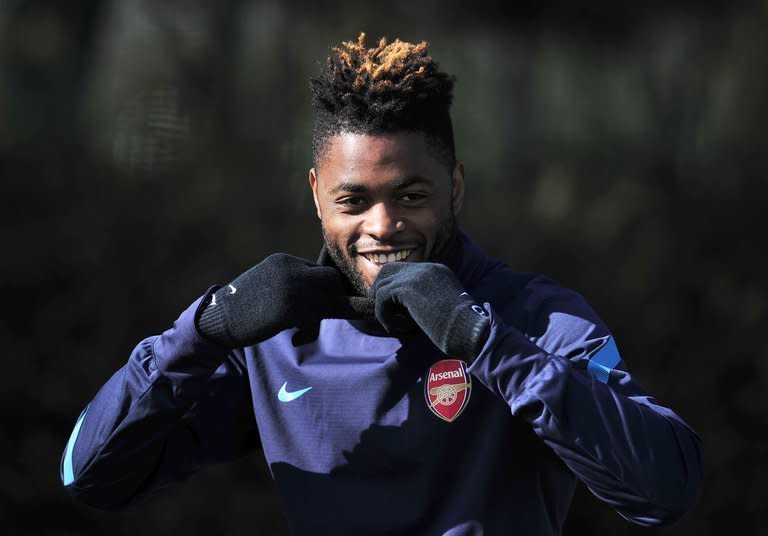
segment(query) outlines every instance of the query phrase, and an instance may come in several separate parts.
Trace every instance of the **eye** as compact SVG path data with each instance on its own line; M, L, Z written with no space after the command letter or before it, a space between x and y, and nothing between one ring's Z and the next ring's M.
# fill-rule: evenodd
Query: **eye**
M427 198L427 194L416 192L409 192L399 196L402 201L413 203L421 201Z
M367 202L365 198L358 196L354 196L343 198L337 201L337 205L338 204L344 207L358 209L363 207Z

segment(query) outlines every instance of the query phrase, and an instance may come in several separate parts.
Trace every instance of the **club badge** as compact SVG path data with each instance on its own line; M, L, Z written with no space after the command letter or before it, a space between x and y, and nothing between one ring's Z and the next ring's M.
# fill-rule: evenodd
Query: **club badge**
M466 369L466 363L456 359L447 359L434 363L428 371L425 384L425 397L427 405L432 412L440 418L448 422L453 422L463 411L469 402L471 391L471 378Z

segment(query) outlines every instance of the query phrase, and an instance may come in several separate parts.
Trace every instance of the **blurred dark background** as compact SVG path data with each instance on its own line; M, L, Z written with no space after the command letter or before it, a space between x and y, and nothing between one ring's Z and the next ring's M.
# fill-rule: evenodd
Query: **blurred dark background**
M25 2L2 0L0 4L0 200L3 316L0 331L3 358L0 517L13 534L286 533L285 524L261 454L203 472L146 504L121 513L104 513L74 504L59 485L58 461L78 413L141 338L162 331L213 282L224 283L274 250L314 258L321 242L306 177L310 162L311 109L307 82L332 45L366 31L370 42L382 35L427 42L444 69L458 76L454 114L458 151L467 168L467 198L461 224L491 254L521 270L542 272L581 292L607 322L636 377L663 403L675 409L703 436L707 451L706 480L698 506L672 528L645 530L632 527L581 487L572 508L565 534L758 534L766 525L766 316L765 226L768 100L768 2L740 3L549 1L515 3L393 0L371 7L359 2L189 1Z

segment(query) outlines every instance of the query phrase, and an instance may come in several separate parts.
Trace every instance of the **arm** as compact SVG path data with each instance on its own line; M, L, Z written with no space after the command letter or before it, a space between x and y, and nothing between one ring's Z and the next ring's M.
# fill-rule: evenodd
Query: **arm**
M484 385L507 402L513 413L529 422L538 436L552 448L597 497L614 507L623 517L642 525L657 525L675 520L691 507L697 495L702 476L702 446L700 438L672 410L660 405L638 385L619 356L615 342L603 323L578 294L539 280L534 295L544 295L527 330L530 339L514 327L505 325L492 311L489 335L484 347L469 369Z
M172 328L161 335L145 339L133 351L128 361L101 389L78 420L62 457L62 482L72 495L92 506L111 509L127 506L171 482L182 480L204 465L234 459L258 447L259 441L251 404L249 388L241 352L229 351L202 338L195 327L195 317L204 298L198 300L182 313Z
M470 297L447 266L428 263L389 263L382 267L371 289L378 319L393 333L399 329L398 315L405 309L428 337L446 354L472 363L468 370L489 390L507 402L513 414L529 422L535 432L601 500L613 506L623 517L642 525L657 525L675 520L693 505L702 477L702 443L696 434L671 410L656 403L627 372L608 330L579 295L541 279L531 282L520 296L532 296L525 304L511 303L514 318L524 308L533 319L522 333L517 327L506 325L488 303L484 309Z
M108 381L78 420L62 457L62 482L72 494L89 504L105 508L118 508L145 496L168 483L183 479L203 465L231 460L257 447L258 440L243 351L237 349L261 342L290 327L304 328L311 333L322 318L330 316L344 295L343 278L337 270L284 254L274 254L246 271L225 287L211 290L182 314L171 329L159 336L146 339L137 346L127 363Z

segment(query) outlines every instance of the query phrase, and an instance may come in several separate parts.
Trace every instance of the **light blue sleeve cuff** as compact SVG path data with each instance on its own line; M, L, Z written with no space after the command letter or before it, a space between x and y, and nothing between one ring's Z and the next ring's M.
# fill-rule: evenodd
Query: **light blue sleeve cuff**
M63 455L60 470L60 474L63 485L66 486L70 484L74 481L74 474L72 457L75 444L83 422L88 411L88 406L83 410L78 419L70 436Z

